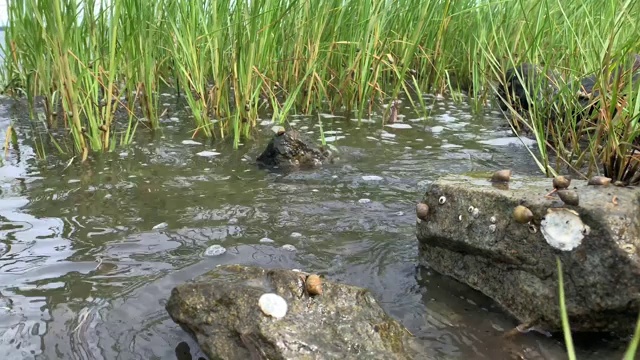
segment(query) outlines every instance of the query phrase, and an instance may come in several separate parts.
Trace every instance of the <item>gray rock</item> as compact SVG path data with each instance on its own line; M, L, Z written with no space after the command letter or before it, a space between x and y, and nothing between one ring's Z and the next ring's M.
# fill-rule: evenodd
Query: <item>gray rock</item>
M326 162L332 161L331 152L327 149L316 146L309 138L295 130L291 130L284 132L280 132L274 135L274 136L265 149L256 159L259 164L270 167L274 166L287 168L294 167L307 168L319 166Z
M213 359L407 359L414 358L429 359L424 356L413 357L412 337L405 328L386 314L366 289L324 281L322 294L311 297L304 289L303 277L308 274L284 269L266 269L237 265L222 266L187 283L178 286L173 289L166 308L174 321L195 337L203 352ZM264 315L258 306L259 298L263 293L275 293L287 300L288 313L280 320Z
M539 326L553 332L561 329L558 295L557 255L563 263L565 293L571 327L575 331L611 331L621 334L629 334L634 328L640 307L640 260L637 253L640 242L640 189L586 185L586 181L573 180L571 188L580 194L580 205L568 207L576 211L584 224L590 226L590 231L576 248L570 251L561 251L549 245L539 227L549 208L566 207L560 200L551 200L544 197L552 188L552 179L531 179L515 177L507 184L492 184L487 180L489 175L478 177L457 175L444 177L435 181L427 191L423 200L428 205L429 213L425 221L417 219L417 235L420 245L420 259L421 263L471 286L492 298L522 323ZM513 219L513 208L522 204L529 208L534 216L531 224L520 224ZM471 206L478 211L469 211Z

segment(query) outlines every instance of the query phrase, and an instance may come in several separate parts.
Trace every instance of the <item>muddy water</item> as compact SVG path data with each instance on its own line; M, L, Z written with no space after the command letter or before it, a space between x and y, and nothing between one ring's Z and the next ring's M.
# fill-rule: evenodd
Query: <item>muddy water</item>
M49 155L46 161L36 161L23 109L4 99L0 108L0 138L12 120L21 134L18 148L12 148L0 169L0 350L9 359L194 359L202 356L193 340L170 320L163 307L173 286L223 264L236 263L293 268L322 273L330 279L370 288L383 306L431 349L432 359L565 359L560 340L531 333L506 341L501 333L517 325L487 298L455 281L418 266L414 206L427 184L442 174L510 167L520 173L537 173L525 147L507 132L494 130L503 122L500 114L490 108L475 116L468 105L427 96L432 112L426 117L403 106L399 112L408 129L381 128L379 116L373 116L374 123L357 123L348 116L321 115L325 135L339 150L341 161L314 171L280 174L257 169L251 162L266 144L271 125L266 123L235 152L227 142L193 144L189 142L190 119L179 110L163 119L163 131L151 136L141 131L134 146L92 159L87 164L66 166L67 159ZM619 358L620 350L603 342L589 349L581 345L581 359ZM320 132L315 118L291 117L287 126L295 127L317 139ZM220 256L204 256L205 249L216 244L228 250ZM161 102L169 109L175 108L173 96L164 95ZM205 156L200 152L216 150L217 155Z

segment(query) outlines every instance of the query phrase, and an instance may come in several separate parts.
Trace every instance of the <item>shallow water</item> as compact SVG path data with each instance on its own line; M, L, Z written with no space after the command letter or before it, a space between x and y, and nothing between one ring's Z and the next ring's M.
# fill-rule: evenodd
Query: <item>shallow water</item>
M227 142L187 144L192 123L179 111L163 120L163 131L152 136L140 132L134 146L91 159L87 164L73 164L65 169L66 160L50 155L46 161L36 161L33 149L22 132L28 132L24 109L5 99L0 103L0 138L12 119L21 133L19 148L12 149L0 168L0 351L8 359L189 359L203 356L189 336L170 320L163 307L172 287L222 264L238 263L302 269L323 274L332 280L370 288L385 309L431 349L430 356L437 359L565 359L562 343L533 332L505 340L501 334L517 325L486 297L451 279L418 266L414 207L428 183L443 174L511 168L518 173L537 173L526 148L507 132L494 130L504 121L500 113L490 108L475 116L468 105L428 96L433 112L426 118L403 106L400 111L403 123L412 125L410 129L381 128L379 117L372 117L375 122L358 124L348 116L322 116L324 134L338 147L341 161L319 169L285 175L258 169L252 162L268 142L271 125L266 122L237 152ZM621 358L618 347L601 341L589 348L579 344L581 359ZM317 139L319 131L316 118L290 117L289 124ZM217 243L228 250L220 256L204 257L205 249ZM219 155L205 158L197 153L215 150ZM165 95L161 103L170 108L174 98ZM295 252L282 246L294 245Z

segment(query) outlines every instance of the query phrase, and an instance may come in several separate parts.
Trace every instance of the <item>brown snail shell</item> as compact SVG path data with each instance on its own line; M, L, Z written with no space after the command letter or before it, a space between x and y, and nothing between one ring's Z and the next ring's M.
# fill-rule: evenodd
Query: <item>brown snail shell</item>
M307 291L309 295L321 295L323 291L322 288L322 281L320 277L320 276L313 274L306 277L305 286Z
M492 183L493 182L509 182L512 172L512 170L508 169L505 169L494 172L494 173L491 178Z
M534 216L531 210L526 207L522 205L518 205L514 210L513 212L513 216L516 222L523 224L527 224L528 223L532 220Z
M553 178L553 187L556 189L565 189L569 187L571 183L571 178L567 176L564 176L560 175Z
M578 193L572 190L558 190L558 195L563 202L567 205L576 206L579 204L579 198Z
M604 176L594 176L588 181L588 185L608 185L611 183L612 179Z
M422 220L426 220L428 216L429 210L429 208L427 204L423 203L418 203L416 206L416 214L418 218Z

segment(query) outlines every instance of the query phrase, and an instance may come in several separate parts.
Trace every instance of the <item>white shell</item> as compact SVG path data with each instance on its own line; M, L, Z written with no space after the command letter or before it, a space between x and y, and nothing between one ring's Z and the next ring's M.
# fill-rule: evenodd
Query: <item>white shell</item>
M205 250L205 256L218 256L223 254L227 251L226 250L225 248L221 246L216 244L209 247Z
M473 213L475 208L473 206L469 206L468 211L469 213Z
M497 221L496 217L494 216L493 215L490 219L490 222L493 224L495 224Z
M446 202L446 198L445 196L441 196L438 201L440 205L441 204L444 204Z
M272 293L265 293L260 297L259 302L259 306L263 313L274 318L279 319L283 318L286 314L288 310L288 306L284 298L276 294Z
M478 218L480 213L480 212L478 208L474 208L472 212L472 216L475 218Z
M496 230L496 226L495 224L491 224L489 227L489 231L492 233L494 233Z
M547 243L555 248L566 251L572 250L580 245L585 233L588 233L588 228L582 221L578 213L573 210L562 208L556 209L548 209L545 217L541 222L541 231Z

